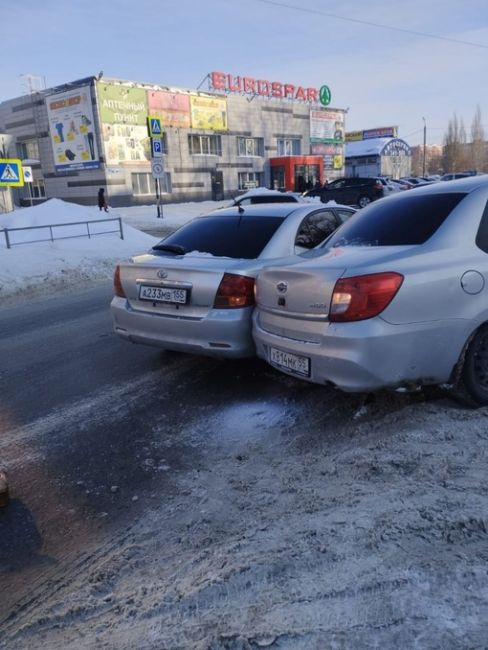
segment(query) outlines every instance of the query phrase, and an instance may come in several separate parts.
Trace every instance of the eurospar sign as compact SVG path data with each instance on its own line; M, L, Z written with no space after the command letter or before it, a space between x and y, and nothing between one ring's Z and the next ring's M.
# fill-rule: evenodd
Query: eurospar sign
M308 103L319 103L325 106L331 103L331 93L329 87L324 84L320 89L304 87L277 81L272 81L243 76L237 76L221 72L211 72L209 76L210 78L210 85L213 90L228 93L248 94L267 98L286 99Z

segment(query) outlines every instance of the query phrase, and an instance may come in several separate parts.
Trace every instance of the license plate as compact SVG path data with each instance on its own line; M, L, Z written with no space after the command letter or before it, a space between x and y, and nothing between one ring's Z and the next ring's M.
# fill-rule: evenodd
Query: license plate
M186 304L188 296L186 289L173 288L167 287L160 287L145 285L141 285L139 291L139 300L146 300L154 302L170 303L181 304Z
M271 347L269 352L271 364L276 367L286 369L296 374L309 377L310 375L310 359L303 356L290 353Z

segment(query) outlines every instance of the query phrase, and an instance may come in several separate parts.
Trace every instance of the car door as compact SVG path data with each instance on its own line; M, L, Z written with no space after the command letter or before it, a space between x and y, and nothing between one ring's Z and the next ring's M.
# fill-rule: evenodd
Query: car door
M330 183L324 193L321 200L325 202L329 200L334 200L338 202L344 202L345 197L346 193L346 179L339 179Z

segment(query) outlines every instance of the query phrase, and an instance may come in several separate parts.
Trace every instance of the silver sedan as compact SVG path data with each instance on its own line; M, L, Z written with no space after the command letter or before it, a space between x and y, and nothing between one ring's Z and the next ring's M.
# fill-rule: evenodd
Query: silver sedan
M283 372L320 384L332 384L346 391L370 391L381 388L411 389L422 385L448 383L455 385L477 404L488 404L488 179L486 175L444 183L439 183L389 197L362 210L334 233L314 258L290 267L276 267L261 272L256 285L257 307L254 317L254 336L258 355Z
M115 295L111 304L115 333L125 340L180 351L231 358L251 356L255 353L251 332L251 315L254 305L254 284L256 275L262 267L284 259L291 263L302 260L300 256L319 244L356 211L352 207L336 205L325 206L319 203L277 203L275 204L228 208L194 219L158 244L149 253L117 266L114 279Z

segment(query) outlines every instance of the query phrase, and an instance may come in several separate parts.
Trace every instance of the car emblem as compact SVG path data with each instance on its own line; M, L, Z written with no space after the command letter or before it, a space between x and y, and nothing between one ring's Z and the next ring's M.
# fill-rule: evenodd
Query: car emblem
M281 293L285 293L287 290L287 286L288 286L286 282L279 282L276 286L278 291Z
M168 272L164 270L158 270L157 275L159 278L164 279L168 277Z

